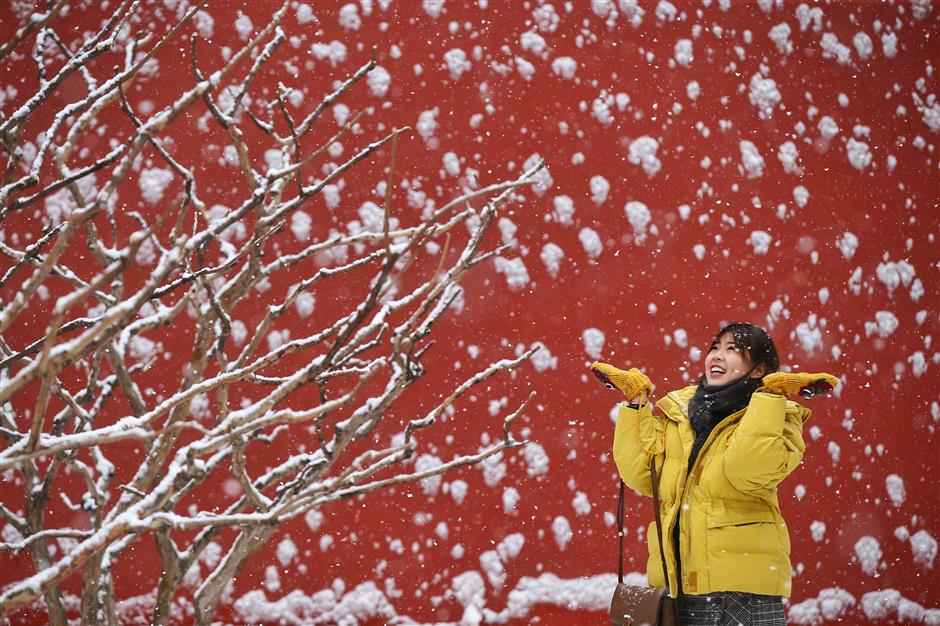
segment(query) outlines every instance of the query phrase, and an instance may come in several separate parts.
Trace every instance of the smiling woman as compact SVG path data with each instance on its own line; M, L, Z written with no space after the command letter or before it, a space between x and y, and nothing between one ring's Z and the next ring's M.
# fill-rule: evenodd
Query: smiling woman
M779 358L772 340L762 328L749 324L738 323L726 326L719 331L711 345L705 360L705 378L708 385L721 386L747 375L753 378L760 378L779 369Z
M684 626L770 626L786 624L782 599L791 595L790 541L777 496L777 486L798 466L806 450L801 431L811 411L786 397L800 392L827 393L839 382L829 374L780 374L777 349L766 331L751 324L735 322L718 330L705 359L705 370L697 384L669 393L656 403L656 415L647 400L653 384L639 369L624 371L602 362L591 365L595 377L610 388L618 388L630 401L619 409L613 447L615 461L624 483L644 495L652 495L655 482L649 470L651 458L655 461L665 542L660 551L659 537L652 523L647 533L649 550L648 575L652 586L666 587L678 599L681 622Z

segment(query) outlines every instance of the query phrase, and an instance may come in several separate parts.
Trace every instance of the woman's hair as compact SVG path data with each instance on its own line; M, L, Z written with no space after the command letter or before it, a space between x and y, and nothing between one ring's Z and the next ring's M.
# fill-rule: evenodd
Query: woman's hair
M718 342L723 335L730 334L735 346L744 354L748 356L752 367L763 363L767 369L765 375L779 370L779 357L773 341L764 329L749 323L737 322L726 325L719 330L712 341L712 345Z

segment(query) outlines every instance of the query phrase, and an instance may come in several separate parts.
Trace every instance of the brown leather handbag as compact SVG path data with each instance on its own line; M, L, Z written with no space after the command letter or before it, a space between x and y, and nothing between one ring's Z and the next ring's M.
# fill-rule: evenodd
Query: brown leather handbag
M623 516L624 484L621 480L619 493L618 512L619 553L618 572L618 583L613 596L610 609L610 617L612 626L681 626L679 619L676 600L668 595L668 589L662 589L624 584L623 578ZM651 457L650 466L656 525L664 577L668 584L668 576L663 548L663 535L658 492L659 483L655 463L655 457Z

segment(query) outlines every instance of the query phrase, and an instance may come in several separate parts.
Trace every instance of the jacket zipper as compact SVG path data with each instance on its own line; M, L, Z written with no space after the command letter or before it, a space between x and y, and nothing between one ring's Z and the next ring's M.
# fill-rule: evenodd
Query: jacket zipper
M697 457L691 468L688 468L683 487L681 496L678 502L679 506L673 524L669 529L669 540L671 541L673 536L675 523L680 525L680 540L682 531L680 522L681 518L682 508L685 501L687 491L704 452L712 440L716 433L723 425L740 412L740 410L728 416L716 425L708 436L700 449ZM673 391L666 395L672 398L676 405L681 407L683 405ZM684 593L683 584L683 580L677 580L677 585L680 592ZM683 561L681 551L681 546L675 546L674 550L680 552L680 561ZM664 456L665 454L665 441L664 443ZM678 424L679 420L674 420ZM686 407L686 415L688 410ZM669 581L666 581L667 586Z

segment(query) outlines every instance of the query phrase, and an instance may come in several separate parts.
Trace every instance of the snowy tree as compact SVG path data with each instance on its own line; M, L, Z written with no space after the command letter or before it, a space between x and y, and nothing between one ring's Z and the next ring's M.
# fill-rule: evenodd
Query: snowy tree
M487 249L485 237L503 204L523 198L516 192L533 181L541 162L507 181L465 190L451 201L417 214L395 211L395 163L399 138L411 129L397 127L344 156L345 161L310 174L321 155L341 156L343 145L366 133L360 117L345 109L333 134L320 131L328 111L362 80L375 93L377 81L387 88L390 76L369 60L300 118L290 111L298 94L281 83L274 93L255 88L258 76L282 68L271 61L288 37L280 23L290 4L285 1L262 28L236 23L244 45L224 55L213 70L199 54L212 29L211 17L195 5L167 32L144 32L139 14L149 8L124 0L102 26L71 45L62 36L68 5L62 0L35 14L0 47L0 56L34 61L35 92L16 96L0 117L0 144L6 159L0 195L3 265L0 275L0 466L7 484L0 509L5 525L2 550L29 554L35 569L1 592L0 616L11 616L37 600L44 603L52 624L68 623L61 584L81 572L81 622L118 624L113 568L142 535L156 542L162 573L154 602L152 623L166 624L194 569L205 568L192 594L196 624L209 624L236 572L287 522L322 505L471 465L523 444L509 429L530 398L504 417L502 431L481 448L421 467L407 463L419 448L415 434L432 426L476 385L527 361L537 348L473 371L424 414L409 420L390 437L380 437L377 429L401 395L427 372L423 363L434 323L462 300L461 279L506 248ZM343 175L380 154L390 156L381 205L364 206L354 227L322 234L305 210L319 199L332 209ZM182 117L197 116L228 142L223 152L242 179L231 186L245 191L237 202L216 203L213 185L176 150L182 142L165 131ZM171 46L187 57L192 76L168 84L182 89L164 109L134 101L128 89ZM164 366L163 337L188 342L186 367L180 376L168 370L161 393L142 387L139 377ZM354 291L356 300L335 319L317 315L322 301L343 289ZM73 526L46 514L48 503L61 501L90 520L89 528ZM227 483L225 509L208 509L194 493ZM148 210L128 210L124 201L137 193ZM42 220L41 233L26 236L23 223ZM106 115L120 116L124 125L98 123ZM286 323L295 309L306 323Z

